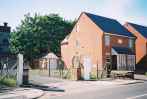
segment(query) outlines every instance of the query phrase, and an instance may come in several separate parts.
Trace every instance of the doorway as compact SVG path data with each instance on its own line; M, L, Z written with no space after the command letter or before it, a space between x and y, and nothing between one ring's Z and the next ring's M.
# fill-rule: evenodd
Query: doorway
M117 55L112 55L112 70L117 70Z
M90 80L90 76L92 65L92 61L90 57L86 56L85 58L84 56L84 64L83 62L84 68L84 80Z

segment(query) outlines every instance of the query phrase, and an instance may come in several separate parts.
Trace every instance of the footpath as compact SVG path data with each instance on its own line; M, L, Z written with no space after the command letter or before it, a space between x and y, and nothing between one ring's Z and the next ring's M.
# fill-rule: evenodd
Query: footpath
M0 99L34 99L40 97L42 94L43 96L44 91L38 89L28 88L13 88L13 89L9 91L9 90L4 93L0 93Z

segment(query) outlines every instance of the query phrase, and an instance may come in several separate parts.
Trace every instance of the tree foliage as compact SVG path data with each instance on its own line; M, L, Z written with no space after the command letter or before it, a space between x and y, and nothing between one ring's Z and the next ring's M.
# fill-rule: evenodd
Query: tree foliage
M51 51L52 52L56 53L54 54L59 54L60 52L60 42L64 39L66 35L68 35L72 29L74 24L75 24L75 21L68 21L63 19L63 18L56 14L51 14L42 16L40 15L34 14L36 15L32 16L30 14L26 14L24 20L21 21L21 23L11 34L10 42L11 46L11 52L17 54L15 53L20 53L24 54L25 58L28 60L32 60L32 59L40 57L43 54Z

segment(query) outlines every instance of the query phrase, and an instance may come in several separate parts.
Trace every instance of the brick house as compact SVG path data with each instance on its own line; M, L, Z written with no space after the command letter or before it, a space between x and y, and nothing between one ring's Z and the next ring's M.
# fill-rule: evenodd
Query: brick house
M8 26L6 22L5 21L4 25L0 26L0 68L1 70L5 63L6 65L7 63L7 62L10 56L12 56L10 52L9 46L10 44L9 43L10 35L11 27Z
M9 41L11 28L8 26L6 22L5 22L3 26L0 26L0 57L4 58L5 57L9 56L10 52L9 45Z
M117 21L116 20L100 16L84 12L80 14L80 16L72 31L61 43L61 54L62 58L64 61L67 68L70 68L73 64L72 65L73 58L74 56L78 56L80 61L80 64L82 64L84 68L86 63L91 65L91 69L94 70L104 70L104 68L107 64L111 65L113 70L134 70L135 68L135 41L136 37L125 28Z
M136 42L136 63L139 63L147 54L147 27L140 25L139 25L132 23L127 23L124 25L128 30L129 31L131 32L137 37Z

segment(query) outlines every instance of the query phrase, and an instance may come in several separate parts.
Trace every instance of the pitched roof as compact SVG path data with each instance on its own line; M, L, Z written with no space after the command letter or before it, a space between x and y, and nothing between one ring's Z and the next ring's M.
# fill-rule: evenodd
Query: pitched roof
M116 20L104 17L100 16L85 12L86 15L98 26L105 32L114 34L126 36L131 37L136 37L131 33L124 27Z
M146 39L147 37L147 27L140 25L132 23L127 23L133 26L137 31L141 33L141 35L145 37Z
M69 34L62 40L61 44L66 44L67 43L70 36L70 34Z
M135 54L131 49L123 47L111 47L119 54L125 54L134 55Z
M57 59L59 58L52 52L49 53L42 58L44 58Z

